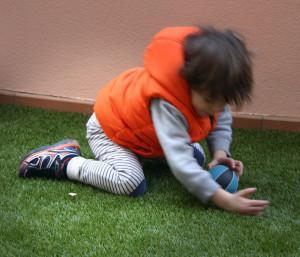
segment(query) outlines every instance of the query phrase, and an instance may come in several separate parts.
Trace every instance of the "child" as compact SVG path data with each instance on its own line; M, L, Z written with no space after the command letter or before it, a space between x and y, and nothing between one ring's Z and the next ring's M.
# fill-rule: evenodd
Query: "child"
M250 215L261 215L269 202L262 200L252 200L247 197L255 192L256 188L248 188L233 194L224 191L203 168L205 159L203 150L197 142L206 138L213 159L209 167L222 163L226 164L236 171L239 176L243 174L243 163L230 157L231 129L232 118L227 104L239 106L250 99L252 88L252 64L247 50L242 40L235 34L228 30L224 32L211 28L183 27L165 28L157 34L147 48L144 57L144 67L131 69L121 74L100 90L96 99L94 111L87 124L87 138L96 160L89 160L80 156L80 145L74 140L64 140L53 145L37 148L24 157L20 164L19 175L24 178L43 177L62 179L66 178L94 186L111 193L134 196L142 196L146 190L146 182L139 157L148 158L165 157L172 172L188 191L195 195L204 203L211 201L224 210Z

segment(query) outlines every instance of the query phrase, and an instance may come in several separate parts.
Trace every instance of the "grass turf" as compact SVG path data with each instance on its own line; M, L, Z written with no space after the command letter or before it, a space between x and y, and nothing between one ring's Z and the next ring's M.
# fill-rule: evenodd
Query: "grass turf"
M56 181L40 179L23 180L16 175L20 158L34 147L53 143L64 138L75 138L80 142L84 157L92 158L85 136L85 126L88 116L74 113L63 113L6 105L1 105L0 110L0 135L1 139L0 158L0 256L178 256L300 256L300 205L299 192L300 186L299 171L300 133L246 130L234 130L234 138L232 149L235 158L244 160L245 173L240 182L239 188L254 186L259 189L254 198L269 199L271 203L264 216L259 218L235 215L225 212L210 205L204 206L181 186L172 175L164 162L145 161L144 168L148 184L148 191L144 197L134 198L110 195L92 187L68 181ZM68 192L77 192L77 197L69 197Z

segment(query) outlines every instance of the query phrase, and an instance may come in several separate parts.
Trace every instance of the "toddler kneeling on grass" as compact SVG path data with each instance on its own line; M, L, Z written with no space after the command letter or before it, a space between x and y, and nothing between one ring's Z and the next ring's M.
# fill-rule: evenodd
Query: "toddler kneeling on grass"
M188 191L195 195L204 203L211 201L224 210L250 215L261 215L269 201L248 199L248 196L255 192L256 188L248 188L233 194L226 192L215 182L204 168L205 156L202 148L197 142L206 139L213 159L208 165L209 168L217 164L223 163L231 167L240 176L243 172L243 162L230 158L229 150L232 137L232 118L228 104L239 106L250 100L252 88L252 63L247 49L243 41L230 30L220 31L213 28L183 27L169 27L156 34L146 49L144 57L144 67L130 69L116 77L99 91L94 107L94 112L87 123L87 139L96 160L84 159L80 153L80 147L76 140L64 140L50 146L46 146L33 150L24 157L20 164L19 175L24 178L43 177L62 179L66 178L94 186L114 194L134 196L142 196L146 190L146 182L139 157L148 158L165 157L172 172Z

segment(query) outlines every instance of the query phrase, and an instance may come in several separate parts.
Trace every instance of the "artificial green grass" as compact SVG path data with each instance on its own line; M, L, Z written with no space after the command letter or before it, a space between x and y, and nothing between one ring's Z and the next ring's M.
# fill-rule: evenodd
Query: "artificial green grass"
M241 216L225 212L210 205L204 206L181 186L172 175L164 162L145 161L144 168L149 190L142 198L132 198L112 195L82 184L65 181L58 181L39 179L21 179L16 175L20 159L30 150L39 146L53 143L64 138L75 138L80 142L84 157L92 158L85 136L85 126L88 116L80 114L65 113L5 105L0 108L0 205L0 256L178 256L300 256L300 199L299 194L300 184L299 173L300 133L295 133L246 130L234 130L234 138L232 152L235 158L243 160L245 167L245 173L240 182L240 188L254 186L259 189L254 198L271 200L271 204L263 217ZM77 197L69 197L68 192L77 192Z

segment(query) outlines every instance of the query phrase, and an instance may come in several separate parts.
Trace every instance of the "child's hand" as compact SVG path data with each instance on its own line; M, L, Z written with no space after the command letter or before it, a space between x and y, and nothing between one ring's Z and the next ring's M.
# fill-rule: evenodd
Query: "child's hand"
M243 174L244 166L242 162L242 161L232 159L232 158L227 157L225 152L221 151L217 151L214 155L214 157L212 161L208 164L208 168L210 169L214 166L219 164L223 164L226 165L236 172L237 176L239 177Z
M233 194L229 193L224 190L220 188L219 188L213 196L211 200L218 206L228 211L232 212L236 212L243 215L252 215L259 216L263 214L264 209L268 206L269 202L264 200L254 200L248 199L249 196L255 192L256 192L256 188L247 188L239 191Z

